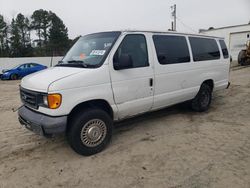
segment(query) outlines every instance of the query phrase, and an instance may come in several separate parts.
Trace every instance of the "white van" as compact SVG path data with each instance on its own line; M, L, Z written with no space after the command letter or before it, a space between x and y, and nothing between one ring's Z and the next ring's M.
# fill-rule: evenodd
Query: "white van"
M192 109L200 112L205 111L209 108L212 97L212 92L229 87L229 54L223 39L214 37L170 32L120 31L117 32L106 32L91 34L81 37L60 62L54 67L28 76L22 79L20 90L21 99L24 105L18 111L20 123L29 129L39 134L46 136L65 132L72 148L81 155L90 155L101 151L111 141L113 122L147 112L156 110L189 100Z

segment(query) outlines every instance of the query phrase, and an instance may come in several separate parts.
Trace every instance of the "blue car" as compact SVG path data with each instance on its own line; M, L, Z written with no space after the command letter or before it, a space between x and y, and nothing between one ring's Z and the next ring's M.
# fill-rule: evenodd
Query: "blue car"
M3 73L1 77L2 80L14 80L18 79L35 72L43 70L47 68L48 67L40 64L34 63L25 63L27 64L22 64L17 66L13 68L8 70L4 70L2 71Z

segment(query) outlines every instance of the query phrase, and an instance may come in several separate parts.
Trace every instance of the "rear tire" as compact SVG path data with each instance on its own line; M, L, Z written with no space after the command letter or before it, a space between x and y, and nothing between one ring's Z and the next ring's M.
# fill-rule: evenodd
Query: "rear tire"
M98 109L89 109L79 112L71 118L73 122L68 122L70 127L68 133L67 132L68 141L70 145L74 151L81 155L87 156L95 154L101 151L108 145L110 141L112 136L113 122L109 115L105 111Z
M246 59L247 59L246 55L246 51L245 50L241 50L239 53L238 58L238 64L242 66L246 65Z
M201 86L199 91L195 98L191 101L191 106L192 110L199 112L203 112L208 110L211 103L212 97L212 89L208 84L204 83Z
M16 74L12 74L10 77L11 80L17 80L18 79L18 75Z

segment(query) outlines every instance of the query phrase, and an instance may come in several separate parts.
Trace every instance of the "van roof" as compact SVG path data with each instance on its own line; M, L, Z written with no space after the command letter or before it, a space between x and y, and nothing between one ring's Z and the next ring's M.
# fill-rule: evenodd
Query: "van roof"
M149 33L168 34L176 34L183 35L192 36L207 37L212 38L225 39L222 37L212 36L201 34L185 33L173 31L155 31L151 30L153 31L147 30L120 30L120 32L140 32Z

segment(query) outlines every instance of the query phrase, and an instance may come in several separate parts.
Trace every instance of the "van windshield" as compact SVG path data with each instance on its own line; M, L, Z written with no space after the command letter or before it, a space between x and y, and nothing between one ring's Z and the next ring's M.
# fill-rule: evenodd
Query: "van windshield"
M102 33L97 33L84 36L79 39L68 52L61 62L55 66L77 67L86 68L96 68L101 66L105 60L112 47L119 36L120 36L121 32L104 32Z

